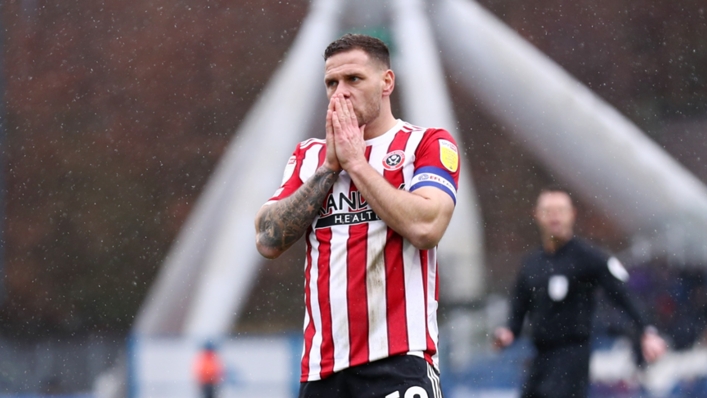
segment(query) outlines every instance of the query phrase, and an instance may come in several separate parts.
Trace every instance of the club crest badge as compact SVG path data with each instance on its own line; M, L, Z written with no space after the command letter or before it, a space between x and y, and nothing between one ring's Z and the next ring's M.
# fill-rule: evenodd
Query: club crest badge
M439 140L440 156L440 160L443 166L448 170L453 173L457 171L459 163L459 158L457 146L451 142L447 140Z
M555 275L550 277L548 285L548 294L552 300L558 302L563 300L566 296L568 291L569 283L567 278L563 275Z
M405 158L405 153L401 150L398 150L391 152L386 155L383 160L383 165L384 169L391 171L399 169L403 166Z

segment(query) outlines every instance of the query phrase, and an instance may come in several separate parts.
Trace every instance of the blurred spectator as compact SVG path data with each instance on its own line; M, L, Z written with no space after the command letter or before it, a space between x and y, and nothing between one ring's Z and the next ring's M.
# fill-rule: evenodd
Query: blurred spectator
M194 372L201 389L203 398L212 398L216 397L216 392L218 385L221 381L223 376L223 367L214 346L213 342L207 342L203 347L202 351L197 356L194 366Z

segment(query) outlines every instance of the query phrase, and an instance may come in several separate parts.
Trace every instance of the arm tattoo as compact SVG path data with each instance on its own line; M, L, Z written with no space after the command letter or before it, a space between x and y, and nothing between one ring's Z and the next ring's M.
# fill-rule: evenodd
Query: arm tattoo
M306 181L301 187L290 196L270 206L263 215L259 223L259 238L262 244L282 250L287 249L302 236L319 211L324 199L333 185L339 173L326 168L320 167L311 178Z

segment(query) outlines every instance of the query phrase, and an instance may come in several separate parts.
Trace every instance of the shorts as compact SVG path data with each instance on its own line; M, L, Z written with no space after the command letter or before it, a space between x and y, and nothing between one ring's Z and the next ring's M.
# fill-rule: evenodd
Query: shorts
M342 370L331 375L325 379L300 383L299 398L442 398L438 372L424 359L413 355L399 355Z
M522 388L522 398L584 398L588 396L589 382L589 364L591 351L589 341L584 343L570 344L552 348L539 350L532 362L530 372Z

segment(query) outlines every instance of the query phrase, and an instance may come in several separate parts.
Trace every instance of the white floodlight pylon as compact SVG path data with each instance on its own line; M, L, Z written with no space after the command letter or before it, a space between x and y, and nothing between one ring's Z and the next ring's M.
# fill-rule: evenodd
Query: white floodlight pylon
M186 335L206 336L227 334L240 313L240 309L250 292L255 273L263 260L255 248L254 216L265 199L272 195L278 185L284 165L273 159L288 159L292 149L309 135L311 125L316 123L317 105L322 104L324 96L322 73L323 62L322 51L337 36L339 0L320 0L315 2L291 49L282 69L275 75L268 90L263 93L259 102L242 125L234 141L237 152L232 155L240 165L237 169L240 173L238 177L231 175L227 178L238 181L238 185L230 194L231 200L225 209L220 227L213 239L213 246L205 259L204 274L200 280L196 295L189 310L184 329ZM323 126L323 120L318 125Z
M285 164L258 160L287 159L296 144L307 136L317 114L316 107L324 102L321 73L323 65L320 52L338 35L340 0L314 0L287 57L271 80L230 144L174 242L138 314L131 332L135 337L175 336L199 339L219 338L227 334L236 319L253 283L255 273L262 260L255 249L253 219L260 205L275 191ZM127 396L128 358L121 355L113 367L97 378L94 394L100 398L122 398Z
M587 200L602 209L632 236L650 239L655 251L664 251L684 262L707 263L707 187L651 140L634 124L477 3L469 0L441 0L435 3L435 26L444 56L456 79L474 94L484 108L498 119L544 164Z
M455 213L440 244L438 254L441 271L441 298L454 309L449 312L448 321L453 324L450 328L451 363L454 368L462 368L472 356L473 329L485 326L482 322L474 322L471 307L474 302L482 298L485 284L485 270L483 254L483 235L480 211L468 163L462 163ZM462 137L457 129L457 123L436 44L422 0L393 0L392 23L395 53L394 66L399 84L400 96L405 120L421 126L446 128L457 141L460 153L464 154Z
M421 126L446 128L458 142L460 152L464 153L462 137L457 129L458 123L453 111L453 105L448 92L439 54L428 19L424 13L422 0L395 0L393 11L393 35L396 51L394 68L397 74L402 105L405 120ZM471 173L468 164L463 164L457 204L453 218L439 246L440 263L446 266L443 297L452 303L466 303L480 298L484 293L483 234L479 207Z
M297 143L308 136L318 108L325 100L322 79L322 51L338 34L340 0L315 0L286 58L237 132L189 218L172 247L135 325L134 333L152 335L169 333L208 338L223 336L229 332L252 285L255 273L262 260L255 247L253 220L258 208L277 188L284 165L272 160L287 160Z

